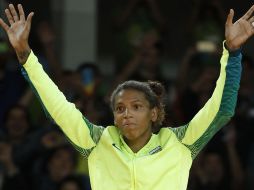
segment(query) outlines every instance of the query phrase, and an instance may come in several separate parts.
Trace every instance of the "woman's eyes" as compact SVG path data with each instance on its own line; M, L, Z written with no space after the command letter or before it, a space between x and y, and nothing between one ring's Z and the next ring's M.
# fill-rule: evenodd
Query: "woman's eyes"
M120 113L123 112L125 111L123 110L125 110L123 106L118 106L117 108L116 106L116 111Z
M137 104L136 104L133 106L135 110L138 110L142 108L144 106Z
M132 105L133 106L129 109L131 110L137 111L143 108L143 105L139 104L136 104ZM129 108L127 108L124 106L117 106L115 110L117 111L115 112L121 113L125 111L127 109Z

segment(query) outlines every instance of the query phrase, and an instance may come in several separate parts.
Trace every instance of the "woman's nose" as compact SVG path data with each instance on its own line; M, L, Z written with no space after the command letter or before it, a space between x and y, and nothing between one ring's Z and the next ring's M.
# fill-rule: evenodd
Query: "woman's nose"
M130 112L128 108L126 108L124 113L124 117L129 117L130 116Z

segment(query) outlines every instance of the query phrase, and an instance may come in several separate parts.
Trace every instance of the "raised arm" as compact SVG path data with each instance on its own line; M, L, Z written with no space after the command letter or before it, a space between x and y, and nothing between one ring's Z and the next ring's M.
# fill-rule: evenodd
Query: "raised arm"
M24 76L30 84L36 95L37 95L41 102L45 111L51 119L52 119L56 122L78 150L85 155L90 152L89 150L96 145L103 131L103 127L96 126L92 124L87 120L83 116L80 111L76 108L74 104L68 102L63 94L57 87L44 71L36 56L33 53L29 46L28 41L31 25L32 17L35 13L31 12L26 19L23 8L19 3L18 8L18 12L16 11L14 6L10 4L8 9L5 10L5 11L9 24L7 24L0 18L0 24L7 34L11 44L16 52L19 62L23 65L22 72Z
M178 128L172 129L180 141L191 150L192 155L193 159L198 153L220 128L227 123L234 114L239 86L241 73L241 54L240 50L242 45L254 34L254 19L252 15L253 14L254 6L252 6L248 12L242 17L233 24L233 19L234 11L231 9L226 22L225 27L225 36L226 40L224 44L224 49L223 54L221 60L221 66L220 75L217 81L215 89L211 97L205 105L195 116L187 125Z

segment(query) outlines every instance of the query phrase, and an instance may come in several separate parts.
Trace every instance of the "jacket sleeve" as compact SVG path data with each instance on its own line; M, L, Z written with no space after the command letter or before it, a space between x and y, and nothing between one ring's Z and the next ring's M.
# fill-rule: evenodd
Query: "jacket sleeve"
M240 50L234 52L230 52L224 47L222 56L220 61L221 67L220 71L220 75L216 83L215 89L211 97L201 110L200 110L188 124L177 128L172 129L180 141L182 143L190 149L193 159L200 151L208 142L220 128L226 124L231 118L234 114L235 109L237 100L237 96L238 90L240 86L241 70L242 70L241 61L242 56Z
M87 156L87 150L91 150L96 144L99 140L104 128L93 124L89 122L75 106L74 104L67 101L64 95L53 82L44 71L41 64L39 63L37 58L31 50L31 52L27 61L23 66L22 73L25 78L30 84L31 88L39 99L47 116L51 118L62 130L74 146L82 153Z

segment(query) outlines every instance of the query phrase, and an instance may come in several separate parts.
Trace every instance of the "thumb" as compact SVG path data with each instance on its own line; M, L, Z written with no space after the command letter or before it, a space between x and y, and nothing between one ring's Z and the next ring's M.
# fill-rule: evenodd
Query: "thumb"
M9 27L0 17L0 23L1 27L5 30L6 34L7 32L9 28Z
M234 11L233 9L230 9L230 11L227 17L226 24L227 25L231 25L233 23Z

